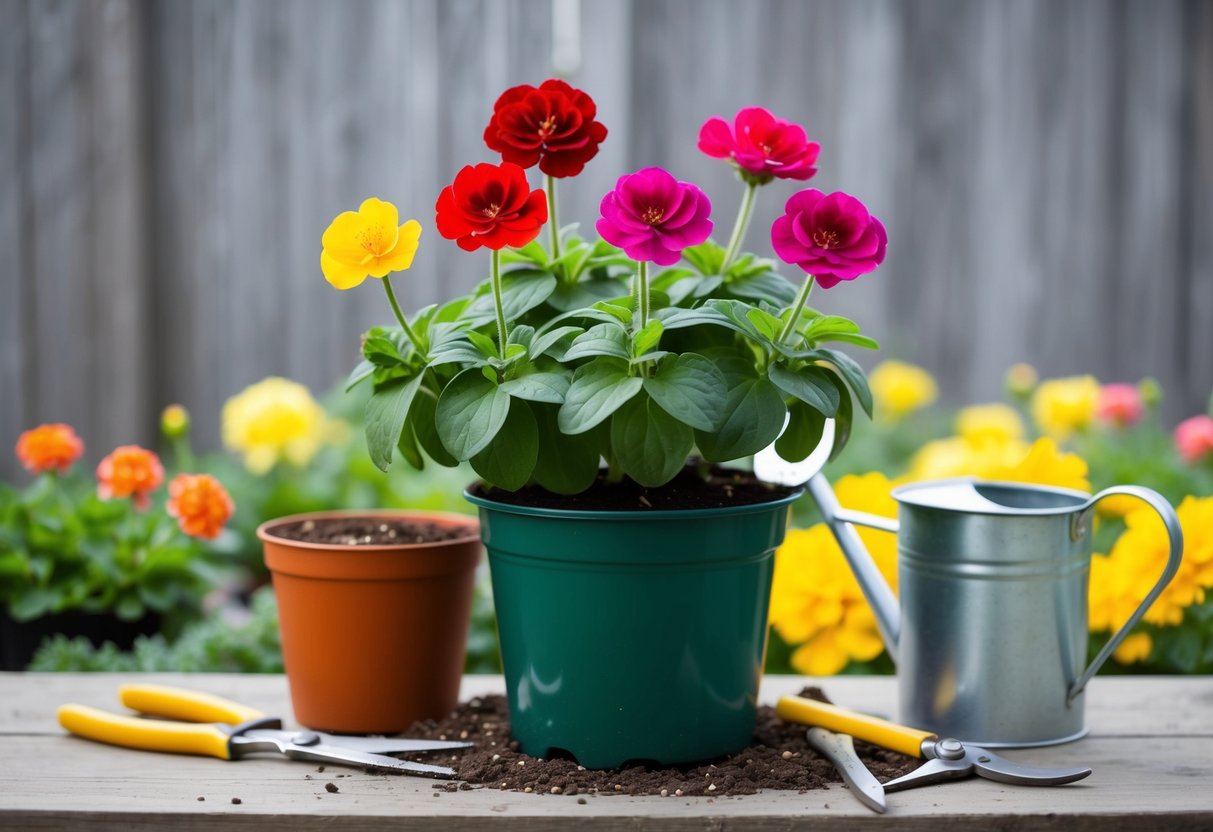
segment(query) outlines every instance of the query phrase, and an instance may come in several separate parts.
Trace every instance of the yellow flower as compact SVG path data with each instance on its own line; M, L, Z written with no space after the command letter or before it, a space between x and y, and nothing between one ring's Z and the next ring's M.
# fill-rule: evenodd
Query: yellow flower
M297 466L306 465L331 434L330 423L323 409L313 398L307 387L284 378L270 377L249 387L227 400L222 411L222 433L225 446L242 453L246 467L256 474L266 473L280 460L285 459Z
M937 387L934 379L928 372L920 367L899 361L886 361L877 365L868 377L878 416L889 421L896 421L913 411L923 408L935 401L937 394Z
M1085 460L1075 454L1062 452L1052 439L1040 438L1030 446L1024 456L1014 464L992 467L980 475L985 479L1010 482L1020 482L1054 486L1089 492L1088 466Z
M1080 457L1071 453L1063 453L1051 439L1041 438L1030 446L1021 440L1014 440L1001 444L986 442L977 444L959 436L926 443L912 459L907 473L902 482L969 476L995 481L1023 482L1089 491L1088 464Z
M824 523L805 529L791 530L777 552L769 618L779 635L791 645L799 645L790 659L796 671L812 675L830 675L841 671L851 660L868 661L879 656L883 648L875 620L837 542ZM882 474L872 473L861 476L848 475L837 482L836 492L841 503L846 507L888 517L896 517L896 504L891 495L891 484ZM896 587L896 540L893 534L862 528L858 531L886 580Z
M326 280L337 289L344 290L360 285L368 276L382 278L391 272L407 270L412 265L422 227L416 220L409 220L398 226L399 214L394 204L371 197L362 203L357 212L347 211L338 215L323 233L320 263Z
M1084 429L1092 423L1099 403L1100 386L1094 377L1088 375L1046 381L1037 388L1031 400L1032 415L1039 429L1059 442L1067 440L1075 431Z
M1090 628L1095 631L1112 630L1122 625L1158 579L1167 561L1169 543L1164 527L1152 509L1142 508L1131 512L1125 517L1126 528L1107 556L1096 556L1092 563L1091 577ZM1213 586L1213 497L1199 498L1189 496L1176 508L1184 536L1184 556L1177 574L1144 616L1146 622L1159 626L1175 626L1182 622L1184 609L1205 599L1207 590Z
M998 403L966 407L959 412L956 418L955 428L958 435L974 445L1004 445L1023 438L1025 431L1023 421L1018 411L1006 405Z
M1149 658L1153 645L1151 636L1147 633L1130 633L1113 652L1113 657L1118 663L1126 665L1140 662Z

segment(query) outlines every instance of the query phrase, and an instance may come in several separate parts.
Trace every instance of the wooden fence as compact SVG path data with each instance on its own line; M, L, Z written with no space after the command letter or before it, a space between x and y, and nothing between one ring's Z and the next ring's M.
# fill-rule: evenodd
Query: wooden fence
M996 398L1006 366L1024 359L1046 374L1096 373L1104 382L1154 376L1165 385L1170 420L1200 410L1213 387L1213 4L1196 0L816 0L587 0L557 0L559 60L597 100L611 135L585 174L562 188L562 217L592 223L599 197L621 172L657 163L701 184L715 201L719 225L730 225L741 191L725 167L695 152L701 120L756 103L804 124L824 146L816 186L859 194L887 224L890 258L880 273L818 297L819 306L858 318L888 349L937 373L946 401ZM93 457L121 441L151 441L159 408L174 401L191 408L202 445L216 445L221 401L255 380L277 373L326 389L355 361L360 328L391 317L376 284L337 294L318 273L319 238L329 218L374 193L429 225L435 195L463 163L489 159L480 138L495 96L508 85L547 78L553 49L553 0L0 0L0 252L7 252L0 282L0 444L8 448L21 428L46 420L70 420L86 435ZM428 227L414 269L397 282L410 309L468 287L488 272L487 256L463 254ZM757 249L791 188L777 183L763 191L749 243ZM0 474L16 467L4 450Z

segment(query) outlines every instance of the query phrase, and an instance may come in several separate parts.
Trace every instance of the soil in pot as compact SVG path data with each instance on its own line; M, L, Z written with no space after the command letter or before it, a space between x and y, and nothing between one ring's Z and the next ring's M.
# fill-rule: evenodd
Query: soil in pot
M720 760L693 766L663 766L636 764L608 770L587 770L571 760L535 758L520 752L511 738L505 697L489 696L462 703L445 719L417 723L405 734L426 739L469 740L477 744L469 750L432 755L429 761L452 766L463 783L435 782L434 788L448 791L476 788L491 788L545 794L582 795L607 795L718 796L752 794L762 789L810 791L841 780L832 763L809 748L805 727L779 719L772 707L760 706L752 742L747 748ZM919 767L921 761L856 740L855 747L870 771L883 783ZM805 688L799 695L829 701L819 688Z
M373 546L430 543L457 540L475 536L465 528L446 526L428 522L414 522L394 519L367 517L340 517L294 521L270 527L267 532L277 537L302 542L332 545L350 545Z
M761 482L749 471L712 466L705 479L698 466L688 465L670 483L654 488L647 488L628 479L615 483L607 482L605 473L600 473L594 484L586 491L573 495L558 495L537 486L528 486L514 492L485 488L481 482L468 489L470 494L506 504L550 509L606 511L668 510L722 508L771 502L793 494L797 489Z

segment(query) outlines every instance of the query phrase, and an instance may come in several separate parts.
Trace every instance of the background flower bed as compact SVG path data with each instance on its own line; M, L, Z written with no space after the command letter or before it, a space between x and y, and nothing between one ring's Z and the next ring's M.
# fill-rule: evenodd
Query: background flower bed
M964 474L1036 482L1094 491L1116 483L1137 483L1157 489L1178 506L1186 538L1182 571L1103 672L1205 673L1213 667L1213 514L1213 417L1191 416L1178 431L1160 423L1157 407L1162 391L1149 379L1137 385L1102 385L1090 376L1037 382L1033 369L1020 364L1008 371L1006 400L953 410L935 405L936 383L925 370L889 360L871 373L877 421L858 432L845 453L826 469L844 506L894 516L897 509L888 493L896 482ZM268 379L231 398L224 408L223 434L231 452L200 457L195 468L214 474L227 485L238 508L227 529L210 547L210 556L223 566L222 578L198 604L209 612L165 634L139 640L129 653L60 638L46 644L32 667L43 670L153 670L281 672L276 616L254 529L263 519L335 506L376 507L397 506L471 512L460 491L475 475L468 469L428 465L420 472L398 465L385 475L371 464L356 425L366 401L337 389L316 402L306 388L282 379ZM767 671L821 674L893 671L869 610L839 550L807 497L795 507L796 522L777 558ZM1131 500L1107 502L1097 524L1091 607L1092 651L1122 622L1161 570L1166 555L1162 529L1148 512L1136 514ZM487 574L480 575L466 665L473 673L498 671L496 634ZM894 536L866 529L860 532L887 578L897 577ZM167 458L191 451L179 445L166 448Z

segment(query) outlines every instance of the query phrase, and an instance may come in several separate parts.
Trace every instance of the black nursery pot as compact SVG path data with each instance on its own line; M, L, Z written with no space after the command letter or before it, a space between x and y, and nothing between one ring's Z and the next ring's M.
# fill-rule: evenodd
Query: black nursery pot
M130 649L139 635L149 636L159 632L162 623L160 614L149 613L134 621L125 621L109 613L64 612L22 622L13 621L7 611L0 608L0 671L22 671L26 669L44 639L55 634L62 634L70 638L81 636L87 638L96 648L108 640L124 651Z

